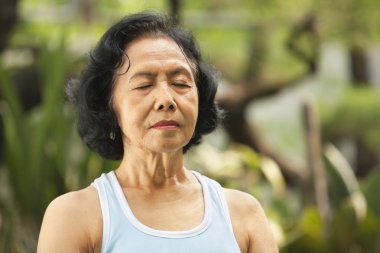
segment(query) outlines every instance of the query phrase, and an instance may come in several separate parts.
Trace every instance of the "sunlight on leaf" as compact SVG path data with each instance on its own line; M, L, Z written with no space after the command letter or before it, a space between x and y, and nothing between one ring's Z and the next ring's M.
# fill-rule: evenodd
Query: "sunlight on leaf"
M336 147L331 144L327 144L325 147L325 155L328 160L333 166L333 167L339 175L344 183L349 193L349 200L353 207L355 211L356 216L358 219L360 221L364 219L367 213L367 203L361 191L360 192L360 187L358 182L352 169L348 162Z
M278 165L271 159L267 157L263 157L261 161L261 171L262 171L266 178L271 184L274 190L275 195L278 196L283 196L283 195L285 191L285 186L286 186L284 178Z

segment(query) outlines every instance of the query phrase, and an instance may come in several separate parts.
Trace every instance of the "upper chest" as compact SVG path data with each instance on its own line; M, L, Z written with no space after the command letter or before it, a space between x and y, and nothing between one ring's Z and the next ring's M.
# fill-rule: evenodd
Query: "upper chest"
M133 188L127 188L123 190L125 200L136 219L143 224L154 229L174 231L192 229L201 223L204 217L205 203L201 188L199 187L191 187L186 189L173 189L151 192Z
M180 190L172 190L168 192L154 192L142 191L138 189L120 187L114 195L113 190L109 187L111 195L118 197L108 199L108 203L113 203L110 209L110 216L108 221L104 221L109 224L102 224L108 227L110 222L113 227L125 227L126 238L130 237L130 231L136 231L136 228L143 228L141 236L145 238L144 231L145 228L152 229L156 231L170 231L174 233L194 230L201 225L205 228L205 220L210 220L210 223L217 224L218 229L211 229L207 228L207 233L213 237L217 234L219 235L214 241L217 245L222 237L225 243L236 249L229 252L237 252L236 247L231 245L238 243L241 252L247 252L249 242L245 234L243 227L243 220L239 218L235 208L230 208L229 212L227 215L221 214L220 208L223 209L222 205L217 204L220 198L224 198L224 194L215 195L215 191L204 186L192 189ZM233 233L227 227L228 220L227 216L232 218ZM211 210L212 214L212 219L205 219L210 212L210 202L213 202ZM125 215L125 210L126 206L129 210L129 215ZM100 241L102 243L102 235L99 235ZM206 194L204 195L203 188L206 188ZM118 218L115 223L115 213ZM220 226L220 222L225 224ZM90 251L94 253L99 251ZM213 192L210 195L209 191ZM226 240L227 236L230 239Z

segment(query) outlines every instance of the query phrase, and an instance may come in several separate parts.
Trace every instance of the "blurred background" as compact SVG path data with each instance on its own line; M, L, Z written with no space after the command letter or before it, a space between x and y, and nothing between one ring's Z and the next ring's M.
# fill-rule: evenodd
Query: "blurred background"
M83 69L88 54L108 27L126 14L144 10L166 12L198 38L205 60L214 65L220 74L220 86L217 96L218 103L228 113L223 126L206 138L203 144L190 151L186 159L187 166L218 180L225 186L241 189L254 195L262 204L269 218L281 252L330 252L367 253L380 252L380 171L380 0L296 0L292 1L270 0L150 0L0 0L0 200L0 252L35 252L39 229L44 211L51 200L60 194L86 187L103 171L109 171L117 166L116 162L105 161L87 149L81 142L76 132L73 112L64 95L65 86L69 79L78 77Z

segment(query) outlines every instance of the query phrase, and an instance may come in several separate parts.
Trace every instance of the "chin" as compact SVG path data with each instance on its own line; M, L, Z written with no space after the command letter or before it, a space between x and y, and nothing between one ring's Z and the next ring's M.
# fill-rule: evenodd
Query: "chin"
M182 151L184 146L190 141L191 137L191 136L187 137L183 136L177 136L173 138L153 138L148 141L145 141L144 145L146 149L152 152L159 153L172 153L179 152L183 153Z
M160 145L153 145L146 148L154 152L159 153L174 153L180 151L181 151L182 154L183 147L187 144L164 143L166 144Z
M174 153L180 151L181 151L182 154L182 149L183 149L182 147L178 148L179 147L175 148L167 147L162 147L160 148L155 148L149 149L152 151L156 153Z

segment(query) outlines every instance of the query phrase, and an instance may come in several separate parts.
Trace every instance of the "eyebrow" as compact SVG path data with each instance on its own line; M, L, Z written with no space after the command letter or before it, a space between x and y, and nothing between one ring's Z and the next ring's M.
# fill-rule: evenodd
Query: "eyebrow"
M190 72L186 69L182 67L177 67L173 69L166 73L169 77L169 78L173 78L171 77L181 74L185 75L187 78L192 79L191 72ZM152 71L142 71L134 74L130 79L130 81L131 81L136 78L141 77L146 77L152 79L153 79L157 77L157 73Z
M131 81L136 78L141 77L147 77L152 79L156 77L157 75L157 73L146 71L141 71L143 72L138 72L133 75L130 79L130 81Z
M168 75L170 78L177 75L181 74L185 75L188 79L192 79L191 72L190 72L186 69L182 67L178 67L174 69L170 71L169 71Z

